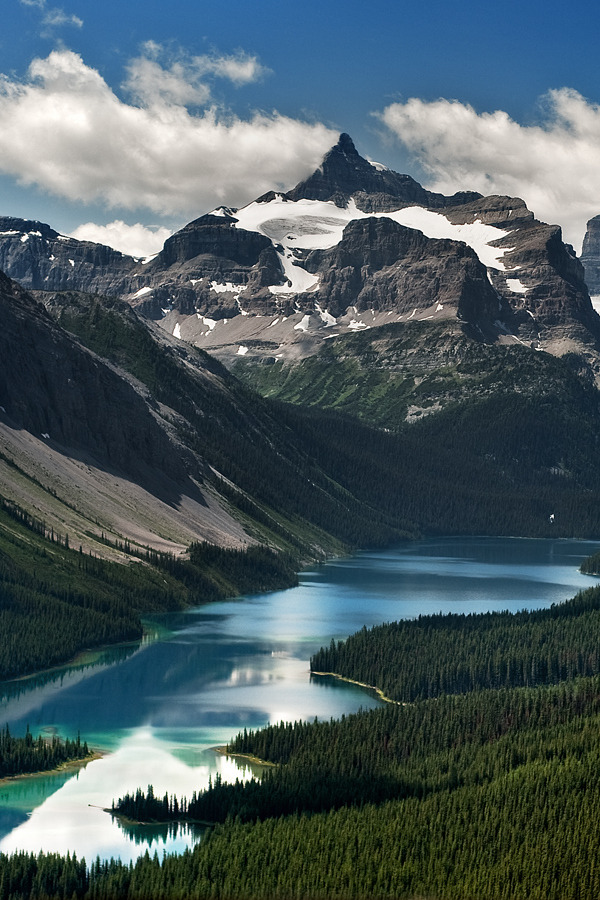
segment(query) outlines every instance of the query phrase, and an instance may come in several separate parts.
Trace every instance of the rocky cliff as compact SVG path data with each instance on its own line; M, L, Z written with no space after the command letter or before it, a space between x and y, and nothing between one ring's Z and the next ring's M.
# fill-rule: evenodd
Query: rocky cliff
M563 344L568 347L579 342L591 348L600 340L600 320L592 307L584 277L584 268L571 247L563 242L561 227L538 222L521 199L502 196L493 196L476 200L444 212L448 219L455 225L478 222L498 228L504 233L496 243L503 251L501 268L490 267L488 271L491 282L510 310L504 321L517 336L536 342L548 349Z
M136 267L136 260L108 247L97 243L81 241L61 235L49 226L40 222L9 217L0 217L0 269L27 289L50 290L87 290L112 295L122 293L130 287L129 277Z
M600 294L600 215L594 217L588 221L582 248L581 261L585 270L585 277L586 283L591 294L596 296Z
M359 155L349 134L342 133L338 142L325 156L321 165L311 176L285 195L289 200L296 201L302 199L333 201L337 206L345 207L350 199L354 199L358 208L365 212L382 212L399 209L403 206L416 205L435 209L470 201L480 196L474 192L462 193L449 197L426 190L409 175L396 173L384 166L370 163Z
M465 244L453 241L426 237L421 231L403 226L387 217L356 220L346 226L341 242L329 250L318 250L310 252L304 263L305 269L320 276L318 287L308 302L318 304L336 318L345 315L349 305L358 312L393 313L400 317L425 310L439 312L448 307L461 318L470 322L486 321L490 323L499 318L503 304L487 278L487 272L474 251Z

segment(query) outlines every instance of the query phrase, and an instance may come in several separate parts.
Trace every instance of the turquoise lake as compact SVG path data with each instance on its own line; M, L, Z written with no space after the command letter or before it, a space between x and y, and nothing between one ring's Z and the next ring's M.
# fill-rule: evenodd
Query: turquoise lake
M507 538L442 538L412 542L393 550L365 552L302 572L297 588L242 598L147 620L149 637L139 644L114 648L93 655L83 664L0 686L0 726L7 722L13 734L42 731L84 739L107 754L76 772L31 777L0 784L0 851L75 851L78 856L131 859L146 851L180 850L202 837L195 829L139 829L127 832L103 810L124 793L152 783L155 794L187 795L204 787L218 771L225 780L251 776L251 769L214 751L242 728L257 728L273 721L335 717L380 703L370 692L335 680L309 677L309 658L319 647L368 625L430 613L533 609L563 601L596 581L577 572L581 560L599 547L596 542Z

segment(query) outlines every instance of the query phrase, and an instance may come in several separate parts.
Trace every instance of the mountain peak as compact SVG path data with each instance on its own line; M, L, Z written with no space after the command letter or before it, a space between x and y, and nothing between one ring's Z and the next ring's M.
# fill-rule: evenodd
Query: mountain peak
M379 173L368 161L360 156L350 136L346 133L341 133L338 141L326 154L320 167L307 179L296 186L287 196L291 199L333 200L338 206L345 206L352 195L359 191L382 190L377 178Z
M331 149L327 155L337 152L341 152L347 156L360 157L354 143L350 135L344 132L340 134L337 144Z
M384 168L375 166L359 154L351 137L346 133L341 133L337 143L327 152L320 167L307 179L299 184L286 195L288 199L296 201L302 199L332 201L339 207L345 208L352 197L359 208L368 212L383 212L413 204L431 207L444 207L447 200L441 195L427 191L409 175L400 174Z

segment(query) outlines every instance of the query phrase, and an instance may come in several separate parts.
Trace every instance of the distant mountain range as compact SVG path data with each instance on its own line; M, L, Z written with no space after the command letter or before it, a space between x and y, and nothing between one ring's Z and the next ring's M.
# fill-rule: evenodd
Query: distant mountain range
M465 193L447 197L424 190L416 181L361 158L348 135L342 135L318 170L288 193L268 193L242 209L218 208L183 227L153 259L135 259L104 246L65 237L41 222L0 217L0 305L3 327L0 337L0 494L101 554L123 540L179 554L195 539L242 548L258 541L294 551L299 559L425 530L523 533L600 534L594 467L600 434L595 380L600 372L600 320L591 303L582 265L555 225L540 224L520 199Z
M220 207L190 223L167 240L161 252L151 259L137 260L100 245L68 239L41 223L5 217L0 218L0 269L27 288L46 291L76 290L120 297L173 334L220 356L229 366L237 355L265 359L298 359L310 355L326 338L393 322L459 319L475 338L509 343L521 342L561 355L568 351L583 353L596 371L596 346L600 338L600 320L591 305L582 267L571 248L562 241L560 227L537 222L521 199L465 193L447 197L427 191L408 175L400 175L360 157L349 136L343 134L314 174L286 194L268 193L242 209Z

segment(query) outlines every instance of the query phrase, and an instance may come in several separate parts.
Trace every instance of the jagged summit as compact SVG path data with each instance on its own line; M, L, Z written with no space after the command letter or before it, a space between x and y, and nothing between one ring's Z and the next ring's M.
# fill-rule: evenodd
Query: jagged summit
M482 195L470 192L458 194L451 198L426 190L411 176L397 173L389 169L379 168L360 156L350 136L346 133L342 133L336 145L326 154L320 167L307 179L286 194L287 198L294 201L303 199L326 201L333 201L337 206L346 207L350 198L354 199L359 209L368 212L383 212L409 205L417 205L433 208L439 208L471 201Z
M19 234L22 238L24 235L36 237L42 237L46 239L56 239L60 235L52 228L46 224L36 220L28 220L10 216L0 216L0 235L5 236Z
M342 133L314 173L286 194L270 191L240 209L221 207L197 218L168 239L162 251L150 260L135 260L100 245L74 241L36 223L0 218L0 268L29 288L44 290L79 290L120 297L175 336L196 343L230 363L240 355L273 360L311 355L322 340L398 321L457 319L482 339L531 344L561 354L571 350L600 346L600 319L592 307L579 261L563 242L559 227L537 222L521 199L464 192L448 197L427 190L411 177L369 162L359 154L349 134Z

